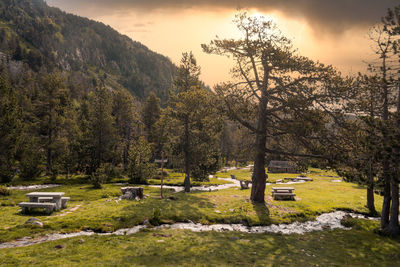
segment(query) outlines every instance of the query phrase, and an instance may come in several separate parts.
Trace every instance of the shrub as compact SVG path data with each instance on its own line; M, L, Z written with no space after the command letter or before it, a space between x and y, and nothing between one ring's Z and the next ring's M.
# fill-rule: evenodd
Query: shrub
M104 166L104 170L107 177L107 182L109 182L113 179L115 178L119 178L121 177L121 173L119 169L113 165L109 163L105 163Z
M161 212L159 208L154 208L153 211L153 216L149 221L151 225L156 226L160 225L161 221Z
M9 196L11 193L11 191L5 187L1 186L0 187L0 195L3 196Z
M7 183L11 182L12 179L15 172L13 169L6 165L2 165L0 162L0 182L3 183Z
M101 189L103 184L107 181L107 177L104 164L102 164L97 170L90 175L90 181L95 189Z

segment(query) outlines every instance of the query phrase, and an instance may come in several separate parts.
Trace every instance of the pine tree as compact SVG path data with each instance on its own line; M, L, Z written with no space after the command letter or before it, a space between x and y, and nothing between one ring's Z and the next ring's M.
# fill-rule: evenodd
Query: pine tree
M144 105L142 111L142 117L145 128L147 134L147 138L148 142L152 143L156 142L157 138L156 129L155 130L155 125L160 118L161 114L161 112L160 99L156 96L154 92L150 92L149 96L147 97Z
M111 94L105 87L99 87L89 95L89 104L88 129L90 149L90 160L89 173L91 173L101 166L101 164L107 162L113 162L116 156L116 136L115 119L112 115L112 108L113 106Z
M59 163L59 157L66 151L62 150L65 146L65 123L67 110L70 108L71 102L69 94L63 79L58 72L44 76L41 82L41 89L38 100L33 103L35 107L35 111L38 127L38 133L42 140L42 144L46 154L46 171L48 175L55 176L59 168L55 166Z
M126 170L128 165L128 160L131 141L132 141L136 133L135 131L138 126L138 115L135 108L134 99L128 92L122 90L114 93L113 96L113 115L115 119L115 124L117 132L119 138L119 142L118 146L122 152L121 154L122 158L123 169Z
M22 121L22 109L18 106L16 92L13 87L10 86L8 79L5 73L1 73L0 80L0 156L0 182L9 182L16 171L16 156L23 128Z
M219 136L222 126L222 121L218 114L215 98L212 93L202 88L199 80L200 70L192 53L184 53L181 62L174 84L175 91L170 94L169 99L170 99L167 113L170 121L169 130L169 137L170 155L175 156L178 160L178 165L182 165L185 173L185 191L190 192L190 178L191 176L197 179L208 179L208 174L214 172L218 168L220 161L219 140Z
M130 182L136 184L141 184L146 183L148 179L152 178L155 173L156 167L153 163L150 162L152 158L152 149L150 144L146 140L142 135L137 141L131 144L131 148L129 152L129 158L128 177L130 178Z

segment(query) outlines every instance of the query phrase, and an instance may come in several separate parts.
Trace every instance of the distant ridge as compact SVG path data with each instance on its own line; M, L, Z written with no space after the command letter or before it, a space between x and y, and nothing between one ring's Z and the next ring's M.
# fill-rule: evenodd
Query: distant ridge
M98 22L64 12L57 8L50 7L42 0L1 0L0 5L0 52L7 54L15 61L24 61L33 71L38 71L42 68L49 70L55 68L72 73L79 79L91 80L94 88L99 82L115 90L125 88L140 99L146 97L152 90L165 102L176 71L176 66L166 57L152 51L142 44L132 40L128 37L119 33L110 27Z

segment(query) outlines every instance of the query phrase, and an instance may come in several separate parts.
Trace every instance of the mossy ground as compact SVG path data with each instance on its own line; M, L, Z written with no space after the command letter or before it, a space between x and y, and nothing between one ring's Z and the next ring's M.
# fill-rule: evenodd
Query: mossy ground
M334 173L316 170L306 175L312 177L315 181L292 185L295 189L297 201L274 201L270 193L272 185L266 187L266 205L253 205L249 200L250 190L242 190L234 188L212 192L175 193L166 189L166 198L159 199L160 188L145 187L144 193L150 197L140 201L115 200L120 194L120 185L110 184L104 185L103 189L93 189L91 185L74 183L40 191L62 191L72 198L67 209L48 216L38 213L33 215L44 222L44 228L34 228L23 224L31 215L22 215L17 204L27 199L24 195L30 191L13 191L11 196L0 196L1 209L0 234L0 243L26 236L34 236L57 232L72 232L84 229L91 229L98 232L105 232L137 225L154 216L154 210L160 210L160 223L184 222L189 220L206 224L219 223L246 223L250 225L267 225L273 223L285 223L315 219L318 214L340 209L366 213L366 188L350 183L332 183ZM259 235L232 233L192 233L188 231L163 230L156 233L146 231L132 236L122 237L87 237L82 245L78 243L79 238L23 248L0 250L0 264L44 263L49 265L57 261L65 265L87 263L94 265L101 263L113 265L120 264L173 265L240 265L297 264L302 265L310 263L345 265L357 265L363 263L372 263L372 258L384 259L392 247L399 244L398 240L381 237L372 231L380 226L375 222L367 222L363 226L350 231L328 231L307 234L303 236ZM250 170L235 170L230 172L217 175L230 177L233 173L237 176L250 177ZM376 195L376 206L379 212L382 202L382 198ZM59 243L67 245L64 249L57 250L52 247ZM157 234L172 235L172 238L160 238ZM276 174L275 178L283 176L290 178L289 174ZM302 249L315 256L307 257ZM174 177L179 183L184 177ZM39 256L37 251L43 248L44 252ZM159 239L165 240L158 244Z

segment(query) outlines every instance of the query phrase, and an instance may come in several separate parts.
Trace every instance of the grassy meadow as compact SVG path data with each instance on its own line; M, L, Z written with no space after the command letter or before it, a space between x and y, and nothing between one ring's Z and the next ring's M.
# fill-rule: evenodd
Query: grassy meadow
M268 185L266 189L266 205L253 205L249 199L250 191L233 188L210 192L175 193L171 190L165 190L165 199L160 199L160 189L144 186L144 193L148 197L140 201L118 200L121 185L112 183L104 185L102 189L94 189L88 184L79 184L80 178L69 184L64 181L61 187L32 191L54 191L63 192L71 198L67 209L54 213L50 216L40 213L29 215L22 215L17 203L28 200L24 195L30 191L12 190L11 196L0 196L2 218L0 225L0 242L7 242L26 236L33 237L51 233L68 233L83 230L91 230L102 233L135 226L149 220L154 224L194 221L205 224L224 223L241 223L249 225L265 225L312 220L319 214L336 210L349 210L366 214L366 189L353 183L331 181L336 179L334 173L315 169L311 169L307 176L313 178L314 182L309 182L289 185L295 188L296 201L274 201L271 196L271 187L277 185ZM378 223L362 220L355 220L354 230L329 230L302 235L246 234L233 232L221 233L193 233L189 231L169 230L146 230L131 236L99 236L75 238L14 249L0 249L0 265L38 264L49 265L56 263L64 265L84 264L129 265L177 265L273 265L279 263L296 264L313 264L357 265L363 263L372 263L373 258L380 257L384 258L390 247L399 246L398 240L380 236L373 231L379 227ZM234 174L238 179L250 179L250 169L239 169L217 174L216 177L229 177ZM166 180L166 184L178 185L183 183L183 175L171 173ZM44 223L44 227L34 227L23 224L33 215ZM293 177L293 174L269 174L269 182L287 177ZM376 195L376 206L379 212L382 202L381 197ZM210 179L209 185L225 181ZM58 244L63 244L63 249L53 249ZM155 178L150 184L156 184ZM375 256L368 254L372 250ZM39 250L44 252L39 255Z

